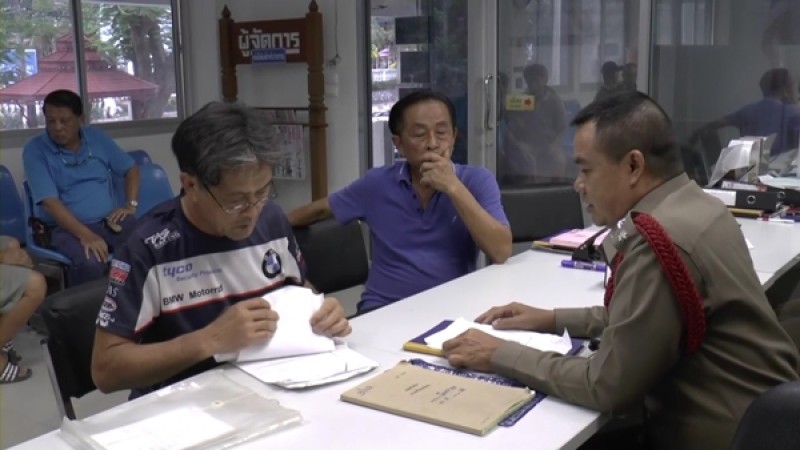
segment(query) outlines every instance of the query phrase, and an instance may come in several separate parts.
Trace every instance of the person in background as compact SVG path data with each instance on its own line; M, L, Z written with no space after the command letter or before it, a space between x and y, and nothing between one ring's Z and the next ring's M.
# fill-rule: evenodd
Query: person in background
M79 95L67 90L56 90L47 95L44 100L43 110L46 120L46 131L33 138L23 147L24 170L34 203L41 205L45 215L40 218L51 233L50 246L71 260L67 275L67 284L74 286L101 277L106 272L108 256L114 248L125 240L135 226L134 215L138 207L139 170L133 159L99 128L84 125L83 104ZM112 176L124 177L127 202L124 206L117 206L113 190Z
M622 75L622 79L621 84L622 90L627 91L637 91L637 85L638 69L636 64L632 63L628 63L623 66L621 71Z
M562 181L565 173L565 156L563 150L564 137L567 127L567 120L563 101L553 89L548 86L549 76L547 68L541 64L530 64L524 68L523 75L527 88L525 95L533 96L533 104L531 108L524 107L514 110L506 109L504 113L506 120L506 127L500 176L503 180L504 185L524 185L557 181Z
M795 93L796 86L788 70L784 68L777 68L766 71L759 80L759 87L764 98L746 105L734 112L704 125L693 132L689 138L689 143L694 144L704 133L713 132L726 126L732 126L737 128L741 136L769 136L774 134L775 138L770 152L771 156L776 156L787 151L796 150L798 146L798 136L800 132L800 108L797 104Z
M268 341L282 322L262 296L283 286L304 284L304 265L286 216L272 198L272 170L281 158L274 128L266 123L258 111L240 104L214 102L207 105L181 123L173 136L172 149L179 166L182 195L151 210L112 259L107 293L98 315L92 361L92 378L102 392L130 389L132 399L204 371L217 365L212 355L238 352L249 345ZM313 331L329 336L344 336L352 331L336 298L328 297L310 319Z
M13 344L13 339L25 326L28 321L33 315L44 299L47 289L45 278L41 273L32 270L33 264L30 257L17 240L8 236L0 236L0 345L2 349L0 353L0 384L4 384L22 381L29 378L32 374L31 370L20 365L21 356L17 352Z
M594 100L597 101L603 100L624 91L624 87L620 78L620 73L623 69L613 61L606 61L601 68L602 83L595 96Z
M599 348L590 358L543 352L472 329L443 344L444 353L453 366L493 372L519 380L535 390L606 413L620 415L644 408L644 448L696 450L729 448L739 421L751 402L770 387L798 379L798 351L768 303L737 222L722 203L708 195L685 175L669 117L654 100L639 92L627 92L589 105L576 115L575 160L580 170L574 184L595 224L613 228L601 246L612 271L605 295L605 306L544 310L517 303L492 308L477 318L478 322L491 324L498 329L520 329L600 339ZM625 447L619 442L607 448L637 448L639 435L628 434Z
M366 286L357 310L362 314L439 285L475 270L479 250L483 251L493 263L503 263L511 255L511 232L500 201L499 188L495 179L486 168L455 164L451 160L456 133L454 106L447 97L434 91L425 90L412 93L397 102L391 109L389 121L393 142L406 161L371 169L364 176L330 196L295 209L288 214L293 227L305 226L332 216L340 223L362 220L368 224L372 241L372 262Z

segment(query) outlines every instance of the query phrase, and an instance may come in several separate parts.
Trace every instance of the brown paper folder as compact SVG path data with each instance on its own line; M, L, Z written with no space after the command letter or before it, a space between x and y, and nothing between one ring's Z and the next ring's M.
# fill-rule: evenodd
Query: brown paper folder
M345 401L391 413L479 435L484 435L494 428L499 422L522 406L534 396L534 392L528 389L497 385L492 383L426 369L401 361L393 368L343 393L340 398Z

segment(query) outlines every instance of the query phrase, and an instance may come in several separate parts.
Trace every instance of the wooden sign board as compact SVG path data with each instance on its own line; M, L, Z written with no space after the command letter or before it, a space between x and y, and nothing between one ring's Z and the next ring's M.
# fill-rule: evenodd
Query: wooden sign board
M287 63L302 63L307 61L306 51L307 39L307 26L305 18L298 19L272 20L245 22L234 22L232 31L234 36L233 49L233 64L252 64L252 56L253 50L262 49L284 49Z

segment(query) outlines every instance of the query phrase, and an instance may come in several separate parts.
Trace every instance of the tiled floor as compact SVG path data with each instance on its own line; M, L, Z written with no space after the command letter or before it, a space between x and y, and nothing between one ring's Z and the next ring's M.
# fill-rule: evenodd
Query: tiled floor
M18 351L23 357L23 364L32 368L33 374L31 378L22 382L4 385L0 385L0 449L5 449L60 427L61 421L44 359L44 354L40 345L41 336L28 329L14 340ZM73 402L78 418L86 417L126 401L127 392L119 392L107 395L95 391ZM355 312L355 307L363 288L357 287L334 294L342 303L348 316Z

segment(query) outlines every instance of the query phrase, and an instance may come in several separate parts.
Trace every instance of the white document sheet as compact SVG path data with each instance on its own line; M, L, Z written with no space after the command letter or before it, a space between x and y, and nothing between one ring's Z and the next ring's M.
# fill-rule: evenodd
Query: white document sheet
M377 367L378 363L343 345L339 345L335 350L331 352L287 358L260 361L236 363L239 368L263 382L280 386L289 389L297 389L331 383L350 378L360 374L368 372Z
M214 418L196 406L180 408L167 412L111 430L92 435L92 439L109 450L179 450L195 446L233 431L233 427Z
M521 344L544 351L553 351L564 355L572 349L572 342L570 337L566 330L562 336L553 334L539 333L531 331L513 330L495 330L490 324L481 324L461 318L452 321L452 324L445 329L430 336L425 339L427 345L434 348L441 349L444 342L455 337L468 330L474 328L499 338L520 343Z
M288 286L267 294L264 298L279 315L276 332L271 339L264 343L254 345L241 350L238 354L229 354L215 355L216 361L232 361L243 362L295 356L334 351L336 342L331 338L315 334L312 330L310 323L311 316L321 307L323 300L323 295L314 293L310 289L296 286Z

